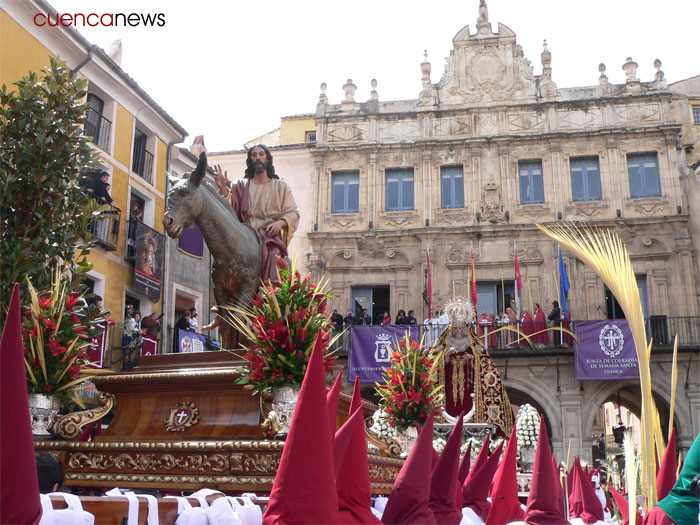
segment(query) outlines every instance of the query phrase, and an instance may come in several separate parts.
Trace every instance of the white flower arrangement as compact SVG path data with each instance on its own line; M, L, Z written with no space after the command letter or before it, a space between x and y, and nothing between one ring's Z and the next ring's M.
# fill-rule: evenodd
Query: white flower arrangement
M381 410L376 410L373 415L372 418L374 422L370 430L376 434L377 434L394 439L398 438L397 437L396 429L389 424L388 418L384 417L385 413Z
M539 431L540 416L535 408L529 404L524 404L519 409L516 421L516 433L518 449L525 447L535 447L537 443Z
M446 440L443 439L439 437L436 437L433 441L433 446L434 450L440 454L441 454L446 444Z

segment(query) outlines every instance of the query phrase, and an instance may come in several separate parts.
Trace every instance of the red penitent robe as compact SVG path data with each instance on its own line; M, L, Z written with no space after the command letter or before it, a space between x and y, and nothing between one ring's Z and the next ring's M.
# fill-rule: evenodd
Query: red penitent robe
M534 332L540 332L547 329L547 322L543 310L539 309L536 313L534 323ZM548 332L544 332L538 334L534 336L534 342L540 344L549 344L549 339Z

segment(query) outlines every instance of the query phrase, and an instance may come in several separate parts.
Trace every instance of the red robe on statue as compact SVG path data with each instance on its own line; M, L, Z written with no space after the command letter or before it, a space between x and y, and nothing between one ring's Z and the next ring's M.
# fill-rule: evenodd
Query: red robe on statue
M536 313L534 321L534 332L540 332L547 329L547 323L545 315L543 310L539 309ZM548 332L543 332L534 336L534 342L537 344L542 344L547 345L549 342Z

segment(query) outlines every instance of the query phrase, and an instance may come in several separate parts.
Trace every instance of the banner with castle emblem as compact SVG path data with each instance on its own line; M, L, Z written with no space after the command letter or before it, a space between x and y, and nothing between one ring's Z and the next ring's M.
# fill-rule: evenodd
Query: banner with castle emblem
M639 379L639 371L635 344L627 321L620 319L600 321L577 321L574 330L579 342L574 345L576 361L576 374L577 380L602 380Z
M381 382L383 370L390 365L391 348L397 345L397 341L401 339L408 330L413 340L419 341L420 334L418 325L387 325L383 326L351 326L350 333L349 374L348 378L350 382L354 381L355 377L359 377L360 382L370 383Z

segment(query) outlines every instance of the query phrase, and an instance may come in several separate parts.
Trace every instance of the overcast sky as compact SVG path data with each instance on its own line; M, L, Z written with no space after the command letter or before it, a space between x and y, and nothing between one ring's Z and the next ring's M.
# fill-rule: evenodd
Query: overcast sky
M452 48L452 38L466 24L475 32L479 0L399 0L223 2L219 1L48 0L60 13L164 13L164 27L77 27L87 39L108 51L113 40L123 39L122 68L191 134L186 143L203 133L209 151L239 149L247 141L280 126L280 116L314 112L322 82L327 82L329 102L339 103L343 95L342 86L349 77L357 84L356 101L368 100L371 78L377 78L379 100L416 99L421 89L420 65L426 48L432 65L432 81L437 83L443 72L444 59ZM659 58L669 83L700 74L699 0L589 0L581 3L568 0L488 0L489 18L495 31L499 20L513 30L538 75L543 38L552 54L553 80L561 87L597 85L599 62L605 62L610 83L623 83L625 77L621 67L629 55L639 64L638 76L643 82L654 79L653 59Z

